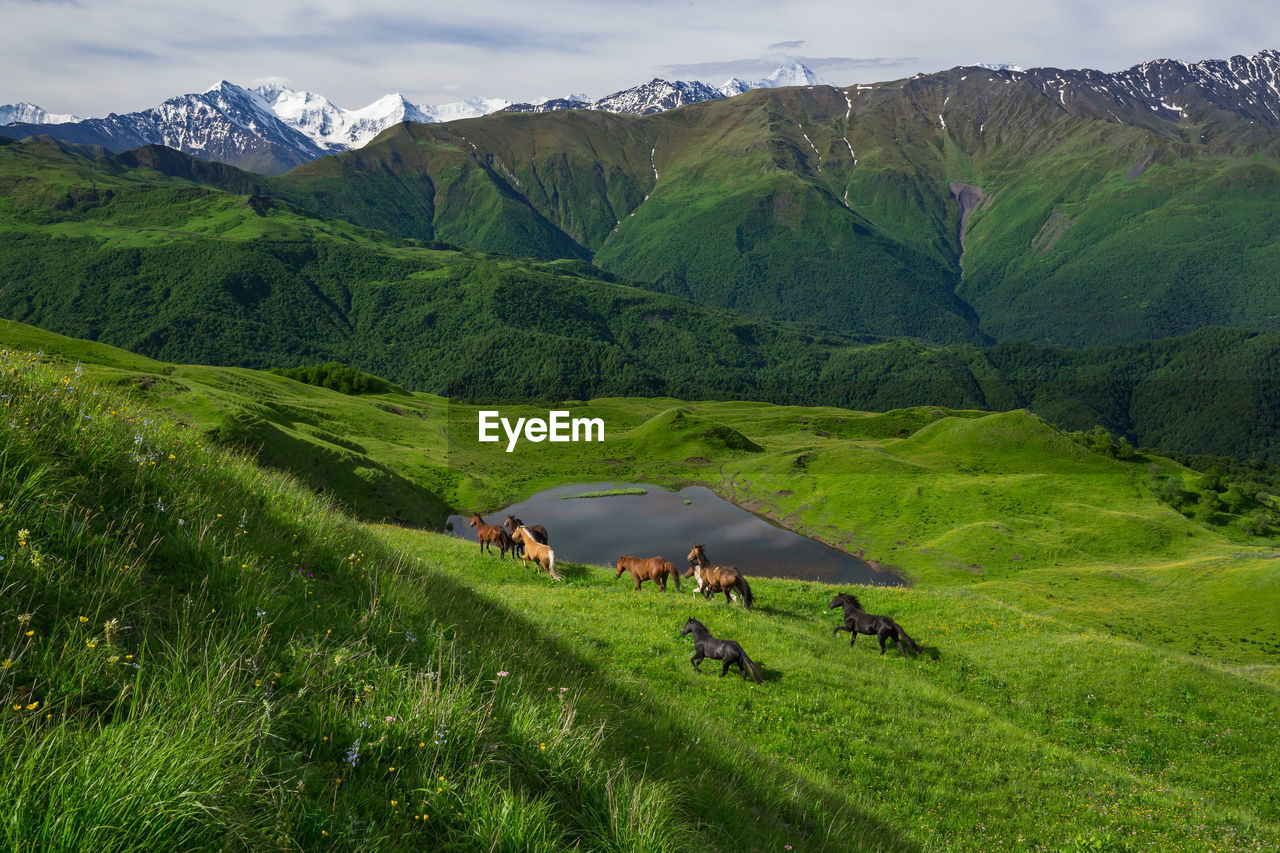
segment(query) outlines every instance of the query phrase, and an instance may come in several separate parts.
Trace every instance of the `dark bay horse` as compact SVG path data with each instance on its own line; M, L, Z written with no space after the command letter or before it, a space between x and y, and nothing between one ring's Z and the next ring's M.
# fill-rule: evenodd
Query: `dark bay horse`
M749 677L757 683L761 683L762 679L761 669L746 654L738 643L734 641L714 638L706 627L696 619L690 618L680 632L681 636L692 633L694 637L694 653L691 662L696 671L701 672L699 664L703 658L708 657L722 661L721 678L727 673L731 664L737 664L744 679Z
M696 577L698 586L695 592L702 592L708 599L715 593L724 592L727 604L732 601L732 592L736 591L742 599L745 607L750 610L753 602L753 596L746 578L735 567L712 564L706 556L704 546L699 544L694 546L687 556L690 565L684 577Z
M843 630L851 633L850 646L854 645L858 633L878 636L881 654L884 655L886 639L892 637L895 641L903 656L907 657L906 647L910 647L912 651L918 653L920 649L913 639L890 617L866 614L856 596L848 593L842 593L835 596L829 605L829 609L840 607L844 610L844 624L833 629L833 634Z
M520 555L524 554L523 540L515 534L517 529L522 526L527 527L537 542L544 545L548 545L548 535L546 529L541 525L528 526L520 519L508 514L504 522L504 526L513 538Z
M491 544L497 544L501 552L501 556L505 558L507 551L515 548L514 541L509 533L502 527L485 523L482 517L474 512L468 526L476 527L481 551L488 551Z
M680 577L673 564L658 557L644 559L630 556L623 556L618 558L616 565L615 579L621 576L624 570L629 571L635 583L635 590L639 591L642 581L651 580L666 593L668 574L674 579L678 591L680 587Z

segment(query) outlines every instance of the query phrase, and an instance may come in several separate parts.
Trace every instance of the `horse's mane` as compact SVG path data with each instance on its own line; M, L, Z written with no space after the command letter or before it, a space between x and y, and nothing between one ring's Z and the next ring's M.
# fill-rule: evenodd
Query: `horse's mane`
M687 622L685 627L692 633L697 634L700 632L710 636L710 632L698 619L690 618Z
M849 593L840 593L833 600L832 607L841 606L845 604L849 604L858 609L863 609L856 595Z

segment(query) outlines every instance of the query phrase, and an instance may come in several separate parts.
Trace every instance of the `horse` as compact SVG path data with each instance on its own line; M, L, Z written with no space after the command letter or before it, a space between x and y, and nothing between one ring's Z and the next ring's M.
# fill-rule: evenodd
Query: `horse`
M761 669L746 654L738 643L734 641L714 638L706 627L696 619L690 618L680 632L681 637L692 632L694 639L694 654L691 660L693 667L700 673L700 661L706 657L722 660L721 678L727 673L731 664L737 664L744 679L749 677L757 683L761 683L762 679Z
M485 523L482 517L474 512L468 526L476 527L481 552L489 551L490 544L496 543L500 547L501 555L504 559L507 551L514 549L515 543L510 534L503 527Z
M667 578L669 574L674 578L677 590L680 590L680 577L673 564L658 557L643 559L630 556L624 556L617 558L615 579L621 576L623 570L628 570L634 580L636 592L640 590L641 583L646 580L652 580L665 594L667 587Z
M539 543L544 545L548 544L548 535L546 529L541 525L533 525L528 527L534 537ZM522 520L511 515L508 515L504 522L504 526L514 538L517 527L526 526ZM520 554L523 555L523 546L522 541L517 541L516 546Z
M908 657L906 647L909 646L913 652L919 653L920 649L913 639L891 617L867 614L862 608L856 596L848 593L842 593L835 596L829 605L829 609L840 607L844 610L844 624L833 629L833 635L841 630L851 632L850 646L854 646L858 633L878 636L882 656L885 652L886 639L892 637L904 657Z
M538 542L528 527L521 526L516 528L516 537L524 544L524 551L521 557L525 564L531 559L537 564L547 569L549 575L553 580L562 581L563 577L555 569L555 553L550 547Z
M705 553L704 545L694 545L687 556L689 567L685 574L685 578L697 576L697 588L695 592L702 592L705 598L709 598L716 593L723 592L726 596L726 603L732 603L732 590L738 593L747 609L752 608L753 596L746 578L734 567L711 564Z

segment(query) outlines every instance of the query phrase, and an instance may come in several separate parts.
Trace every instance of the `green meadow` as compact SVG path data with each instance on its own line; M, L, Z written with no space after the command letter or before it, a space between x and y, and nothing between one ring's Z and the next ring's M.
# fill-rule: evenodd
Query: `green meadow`
M1208 490L1200 474L1159 456L1118 457L1029 415L926 408L871 414L834 409L617 397L555 406L606 420L604 444L494 446L477 442L475 406L353 381L381 393L346 394L275 374L159 362L11 323L1 330L0 519L0 761L0 846L7 849L664 850L1268 850L1280 845L1280 784L1270 756L1280 747L1280 577L1273 540L1246 532L1226 489L1212 518L1157 499L1170 480ZM925 649L913 659L834 636L833 586L752 577L755 610L614 580L612 568L562 563L565 583L435 531L450 510L489 511L555 484L602 482L698 483L791 527L900 570L913 586L856 590L870 611L892 615ZM763 685L693 671L680 627L691 615L744 647L765 672ZM502 406L504 416L545 416L546 408Z

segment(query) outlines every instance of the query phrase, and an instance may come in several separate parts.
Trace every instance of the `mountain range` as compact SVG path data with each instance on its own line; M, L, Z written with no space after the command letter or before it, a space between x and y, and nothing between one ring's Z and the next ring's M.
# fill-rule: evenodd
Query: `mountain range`
M398 93L387 95L360 109L342 109L321 94L291 89L278 82L264 82L247 89L223 80L203 92L176 96L156 107L138 112L86 119L51 113L27 103L0 106L0 133L15 139L41 133L74 143L98 145L116 153L150 144L163 145L206 160L228 163L267 175L281 172L324 155L362 147L387 128L402 122L438 123L482 116L501 110L540 112L562 109L589 109L645 115L700 101L733 96L754 88L817 84L818 76L798 62L788 61L763 80L748 83L735 77L719 88L699 82L655 80L591 101L585 94L516 105L502 98L475 98L437 106L412 103Z
M970 66L873 85L764 87L639 116L594 109L510 111L443 123L399 121L362 146L324 157L325 145L280 120L272 105L341 145L360 119L326 113L325 103L272 88L218 87L167 112L275 126L276 136L216 136L226 147L254 144L264 162L306 147L309 160L280 175L256 174L151 143L119 155L38 136L3 146L3 314L80 336L105 339L169 359L263 365L336 357L410 385L466 396L619 393L693 393L709 388L708 362L727 377L715 392L769 400L877 405L934 402L990 408L1025 405L1073 428L1099 422L1135 438L1181 432L1185 421L1166 401L1193 413L1198 437L1178 448L1271 452L1280 419L1263 401L1277 386L1269 365L1280 330L1280 90L1280 53L1196 63L1156 60L1116 73ZM1227 412L1238 421L1225 445L1212 438ZM585 376L581 357L608 374ZM432 340L433 355L404 357Z

